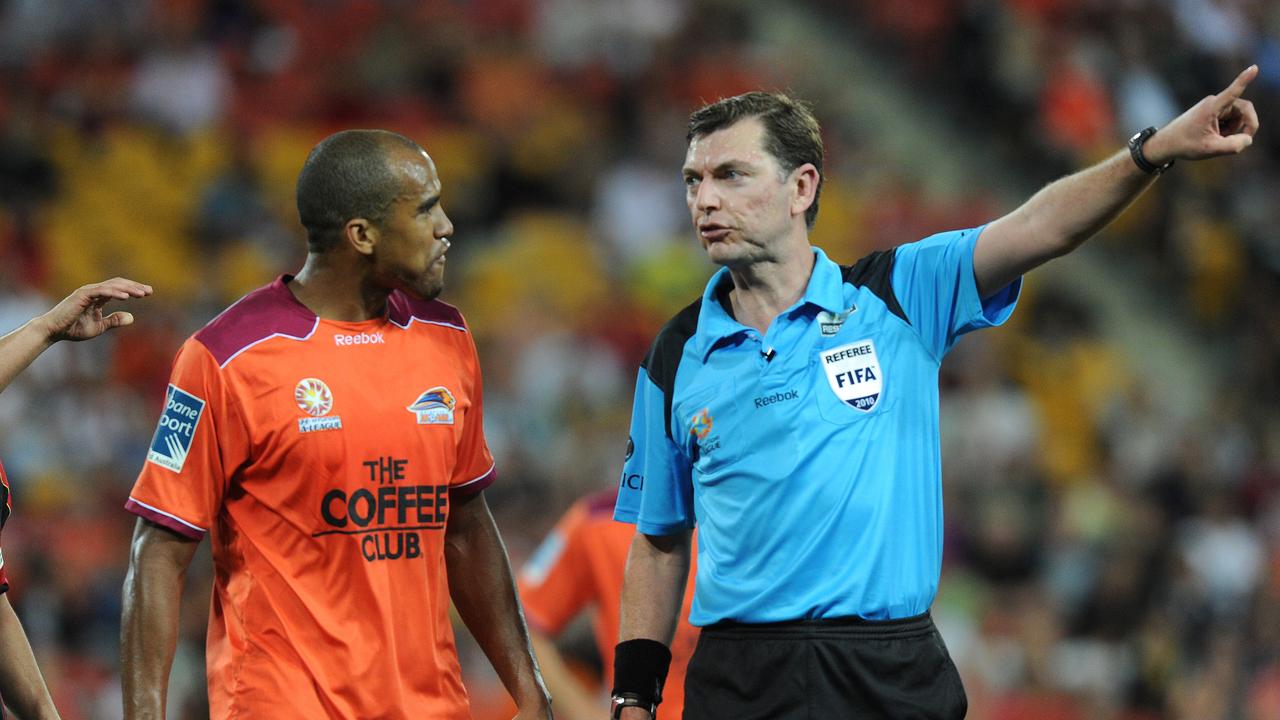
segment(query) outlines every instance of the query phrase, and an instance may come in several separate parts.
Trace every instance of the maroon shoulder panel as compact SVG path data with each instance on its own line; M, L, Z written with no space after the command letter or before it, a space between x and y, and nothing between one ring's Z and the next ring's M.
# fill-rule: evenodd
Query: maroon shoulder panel
M317 317L294 297L285 284L291 278L286 275L278 278L270 284L250 293L225 310L195 335L196 339L207 348L220 366L249 346L275 335L302 339L308 337L316 327Z
M438 300L425 301L416 299L400 291L393 291L388 300L390 321L402 327L407 327L414 318L424 322L442 324L465 330L465 325L462 315L456 307Z

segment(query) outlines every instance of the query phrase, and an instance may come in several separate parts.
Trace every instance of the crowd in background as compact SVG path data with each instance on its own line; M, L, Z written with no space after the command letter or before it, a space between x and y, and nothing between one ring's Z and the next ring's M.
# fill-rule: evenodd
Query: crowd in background
M573 499L617 481L638 362L660 324L697 294L712 271L690 231L679 175L687 113L704 102L756 88L787 88L814 102L828 144L828 174L814 240L838 260L993 218L1042 182L1115 152L1132 131L1164 122L1256 61L1263 71L1249 92L1263 120L1257 145L1239 159L1176 167L1123 219L1082 252L1120 273L1127 293L1189 344L1153 347L1133 342L1085 273L1032 277L1011 326L963 340L942 367L947 544L942 586L933 610L969 689L973 719L1280 718L1280 312L1280 144L1267 137L1280 111L1280 6L1260 0L922 0L803 3L794 13L887 63L914 103L946 117L955 136L989 151L969 181L941 190L917 169L930 163L886 151L885 128L846 114L835 98L859 94L860 78L829 61L818 39L801 34L779 40L771 4L722 0L484 0L424 3L347 0L10 0L0 3L0 333L13 328L77 285L119 273L154 285L157 295L133 308L138 324L101 343L54 348L0 397L0 455L12 478L15 513L2 538L11 592L65 719L119 717L118 642L121 588L133 518L121 509L152 435L173 354L182 340L243 293L301 265L305 245L293 206L293 181L309 148L331 131L380 126L417 138L437 160L455 233L444 299L462 308L481 347L488 433L500 479L487 493L517 567ZM201 716L203 636L210 590L207 558L191 574L171 695L172 717ZM462 653L478 719L501 713L501 690L472 646ZM1174 387L1147 370L1157 356L1193 384Z

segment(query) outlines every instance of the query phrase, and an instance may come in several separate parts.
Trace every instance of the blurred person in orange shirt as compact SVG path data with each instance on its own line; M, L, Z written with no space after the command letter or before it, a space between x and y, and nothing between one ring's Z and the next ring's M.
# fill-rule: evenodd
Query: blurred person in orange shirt
M62 340L80 341L96 337L111 329L129 325L133 322L132 314L123 310L103 315L103 307L109 301L145 297L153 292L150 286L120 278L80 287L47 312L0 338L0 391L4 390L32 361L55 343ZM36 661L24 630L8 598L9 583L2 553L0 553L0 697L24 719L43 719L59 717ZM9 483L2 464L0 464L0 531L12 512L12 501ZM0 718L5 713L0 705Z
M520 572L519 587L534 642L549 687L556 700L557 717L563 720L595 720L607 702L607 690L612 687L614 651L619 635L621 592L628 552L635 534L633 526L612 519L617 493L616 489L588 495L571 506ZM599 689L585 686L556 647L555 640L578 615L588 608L593 608L592 629L605 674ZM696 565L692 565L679 622L671 647L672 664L663 693L662 716L680 719L683 710L685 669L698 639L698 629L688 622Z
M215 576L207 643L207 679L211 718L350 718L467 720L471 715L449 615L451 601L518 705L517 720L550 719L550 702L533 655L506 552L482 491L497 477L483 431L481 375L472 336L458 309L439 301L453 226L441 205L442 186L433 161L417 143L393 132L356 129L331 135L312 150L297 179L297 205L309 238L305 267L247 295L186 341L176 358L158 429L126 508L138 516L124 590L122 652L125 718L163 718L183 579L200 539L210 534Z

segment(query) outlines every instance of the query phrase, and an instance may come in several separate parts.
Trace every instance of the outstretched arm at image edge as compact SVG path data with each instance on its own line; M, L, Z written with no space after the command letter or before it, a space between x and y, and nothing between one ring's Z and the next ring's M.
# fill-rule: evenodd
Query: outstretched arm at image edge
M38 356L59 340L86 340L97 336L111 329L128 325L134 321L131 313L119 311L104 316L102 307L109 301L144 297L152 293L152 287L122 278L114 279L81 287L48 311L0 338L0 392Z

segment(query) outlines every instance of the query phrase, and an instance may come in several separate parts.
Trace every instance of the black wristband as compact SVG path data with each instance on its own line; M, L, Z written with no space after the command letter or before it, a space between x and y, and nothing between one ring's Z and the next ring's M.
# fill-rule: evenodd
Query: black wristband
M628 695L656 705L661 702L663 688L668 672L671 660L671 653L667 646L654 640L640 638L621 642L615 647L614 674L614 686L612 692L614 696Z
M1157 132L1156 127L1149 127L1134 134L1128 141L1128 147L1131 157L1136 165L1145 173L1158 176L1174 165L1173 159L1163 165L1158 166L1151 163L1144 155L1143 147L1147 140Z

